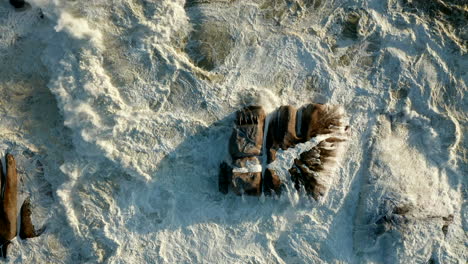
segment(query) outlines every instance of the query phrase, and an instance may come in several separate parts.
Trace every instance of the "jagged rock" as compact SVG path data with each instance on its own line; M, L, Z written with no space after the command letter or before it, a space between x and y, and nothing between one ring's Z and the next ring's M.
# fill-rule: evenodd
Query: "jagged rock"
M10 4L16 8L23 8L25 6L26 2L23 0L10 0Z
M296 188L298 190L302 185L306 192L311 195L316 199L324 195L328 187L320 177L327 177L324 172L334 164L337 153L338 145L346 139L340 135L348 129L344 122L344 114L337 107L328 105L316 104L310 104L303 107L301 114L301 122L300 129L301 141L304 142L319 135L329 135L333 134L341 136L331 136L323 140L319 144L308 151L302 153L299 158L294 161L294 165L289 171Z
M260 160L256 157L247 157L245 158L237 159L234 164L234 167L232 171L232 177L231 182L233 190L236 194L260 195L262 190L262 170Z
M298 149L295 155L299 156L288 171L297 190L304 189L310 195L317 199L325 194L329 186L327 178L329 170L336 162L337 150L341 143L346 140L345 134L348 128L344 114L340 107L318 104L309 104L297 109L289 105L279 107L272 115L269 123L266 137L267 161L269 165L276 160L278 151L296 147L300 143L305 143L320 135L321 142L307 150ZM260 185L263 181L263 189L266 194L276 193L280 194L284 184L275 170L270 167L266 168L262 180L261 173L262 169L258 158L262 153L262 145L265 114L262 108L258 106L249 106L237 112L236 125L229 145L231 156L236 163L231 174L227 164L222 164L220 174L220 192L227 193L229 184L233 186L234 191L239 194L252 194L257 195L261 193ZM259 169L245 171L247 167L253 167L248 162L253 163L258 162Z
M249 106L237 112L235 123L236 126L231 137L230 145L230 151L231 155L234 159L239 158L253 156L258 156L262 154L263 137L263 133L265 118L265 112L261 106Z

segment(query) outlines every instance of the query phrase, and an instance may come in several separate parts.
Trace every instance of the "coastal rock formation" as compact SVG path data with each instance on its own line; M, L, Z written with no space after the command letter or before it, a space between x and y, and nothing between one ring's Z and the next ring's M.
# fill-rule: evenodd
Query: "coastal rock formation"
M226 162L221 164L219 180L220 191L226 194L230 185L234 192L238 194L260 195L262 190L262 170L261 163L259 158L262 154L264 125L266 116L262 106L248 106L236 113L235 126L230 140L229 149L234 164L231 168Z
M6 176L4 173L2 164L0 160L0 178L1 188L0 197L1 201L0 206L0 238L1 256L6 257L7 255L7 250L11 240L17 235L17 222L18 210L17 206L18 192L18 179L17 175L16 162L12 154L6 154ZM21 215L20 236L22 239L35 237L41 234L43 231L35 232L31 219L30 200L26 199L21 208Z
M221 165L220 180L220 191L227 193L230 185L236 194L248 194L257 195L261 194L261 183L265 194L280 194L286 178L279 176L277 171L269 166L287 149L294 149L299 144L303 145L312 140L316 140L311 147L298 150L297 155L294 159L291 167L286 168L294 187L299 190L303 189L316 200L325 194L329 186L329 172L336 162L337 151L346 139L348 128L344 112L340 107L320 104L308 104L298 110L290 105L282 106L272 113L268 126L265 144L268 165L262 177L261 159L263 142L263 129L265 121L265 114L262 108L258 106L249 106L238 112L236 118L236 125L229 145L231 156L235 164L232 168L225 162Z

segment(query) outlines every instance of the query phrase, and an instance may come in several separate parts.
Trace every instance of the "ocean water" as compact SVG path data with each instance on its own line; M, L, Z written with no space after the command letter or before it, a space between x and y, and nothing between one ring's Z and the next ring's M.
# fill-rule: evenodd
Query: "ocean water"
M36 226L48 226L43 236L24 241L16 238L6 263L465 263L468 258L467 154L468 96L468 3L463 0L190 0L30 0L27 8L15 11L6 0L0 2L0 152L16 155L20 177L20 202L30 195L33 206L33 220ZM298 107L311 102L341 105L349 118L351 133L339 164L330 175L330 189L323 199L316 201L292 189L280 197L243 197L218 193L217 178L220 162L229 158L227 144L233 125L233 112L248 104L262 104L269 113L280 105L289 104Z

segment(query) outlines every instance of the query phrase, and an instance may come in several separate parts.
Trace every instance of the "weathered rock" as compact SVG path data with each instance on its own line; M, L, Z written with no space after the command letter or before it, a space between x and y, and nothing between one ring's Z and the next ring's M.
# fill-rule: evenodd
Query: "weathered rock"
M1 244L12 239L16 236L17 224L17 178L16 163L14 157L10 154L6 154L6 177L3 173L3 169L1 165L0 166L2 177L1 186L4 191L1 197L0 220L0 242Z
M300 149L296 151L303 151L295 161L288 171L297 190L303 189L316 199L325 194L329 186L328 173L336 161L338 147L346 139L344 135L348 128L345 122L344 113L339 107L319 104L309 104L297 110L289 105L279 107L271 117L266 137L267 161L269 165L275 161L279 150L285 150L296 147L297 143L304 143L320 135L325 137L316 146L306 151ZM280 194L284 184L274 169L266 167L263 179L261 174L262 168L258 157L262 154L262 145L265 114L262 108L258 106L249 106L237 112L235 127L230 142L230 152L235 164L231 172L226 162L221 165L219 185L220 191L224 193L228 193L228 186L231 185L237 194L245 194L260 195L262 183L265 194L275 193Z
M27 198L22 205L20 213L21 215L20 234L19 234L21 239L33 238L39 236L43 231L43 229L37 230L35 230L35 228L33 224L32 225L31 214L32 214L30 200L31 199Z
M276 153L279 148L285 150L295 145L299 140L296 134L296 120L297 110L293 107L288 105L286 106L281 106L273 115L268 126L266 145L268 157L267 158L268 163L273 162L276 158ZM275 171L271 169L266 169L264 176L264 190L266 194L271 194L272 190L279 195L282 183Z
M315 137L320 134L329 134L333 132L337 128L343 126L343 113L339 111L338 107L334 106L319 104L309 104L304 106L302 110L301 127L300 134L303 141L309 140L313 137Z
M262 153L263 137L263 133L265 118L265 112L261 106L249 106L237 112L235 123L236 127L235 127L229 144L231 156L235 159L238 158L254 156L260 156Z
M4 173L2 164L0 160L0 183L3 194L0 190L0 236L1 256L6 258L7 254L7 249L10 242L16 235L17 231L17 216L18 210L17 206L18 192L18 179L17 175L16 162L14 158L11 154L6 154L6 176ZM24 239L39 236L43 230L35 231L31 219L30 202L28 198L23 204L21 211L20 237Z
M333 134L337 136L332 136L322 141L315 147L308 151L302 153L299 158L294 161L294 165L289 171L297 189L303 186L307 193L311 195L316 199L324 195L328 187L324 185L324 180L319 180L320 177L326 177L329 175L320 175L329 168L336 162L335 158L337 154L338 145L346 139L342 137L342 134L347 128L344 122L344 115L338 107L328 105L316 104L309 104L302 109L301 128L301 134L303 143L319 135L328 135Z
M298 114L292 106L284 106L280 107L268 127L267 147L268 149L268 162L271 163L276 159L276 151L280 148L284 150L294 146L298 143L303 143L319 135L325 135L339 132L345 128L343 113L337 107L319 104L309 104L299 109ZM335 161L337 145L346 140L342 137L334 136L330 136L308 151L303 152L298 159L294 160L294 165L289 170L292 179L297 190L304 186L305 191L316 199L325 194L327 187L320 178L324 171ZM275 171L271 169L266 169L264 177L264 189L267 195L272 191L280 194L282 183ZM300 125L296 124L296 116L300 116ZM295 132L299 129L299 133Z
M266 145L267 149L269 150L268 155L268 163L274 160L276 150L281 149L285 150L293 146L298 142L298 138L296 134L296 114L297 110L293 107L288 105L289 106L281 106L273 115L268 126L268 131Z
M23 8L25 6L26 2L23 0L10 0L10 4L16 8Z
M247 157L245 158L237 159L234 164L234 167L232 171L232 177L231 182L234 192L239 195L245 194L252 195L260 195L262 190L262 170L260 160L256 157Z

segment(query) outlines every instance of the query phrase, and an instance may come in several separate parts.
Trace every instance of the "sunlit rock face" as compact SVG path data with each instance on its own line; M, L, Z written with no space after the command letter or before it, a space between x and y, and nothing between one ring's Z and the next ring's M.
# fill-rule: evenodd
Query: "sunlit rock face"
M310 195L316 199L324 196L329 186L328 175L336 164L336 159L339 148L346 139L348 128L347 122L343 110L336 106L317 104L308 104L298 110L292 106L288 105L280 107L270 115L265 143L263 144L265 116L263 109L258 106L249 106L237 112L234 130L229 145L231 156L233 160L233 168L231 174L226 163L221 164L220 183L220 191L227 193L227 185L230 185L235 193L259 195L263 186L263 191L267 194L280 194L286 181L292 181L297 190L303 189ZM262 153L263 145L267 150L265 154L267 163L262 177L262 164L259 158ZM287 175L283 172L278 172L278 166L283 167ZM288 153L284 154L289 149L293 149L293 157ZM313 145L307 146L310 140L314 139ZM296 144L302 144L297 149ZM289 159L289 163L282 161ZM278 155L282 157L277 161Z
M5 258L7 257L8 249L12 239L16 237L17 233L17 220L18 212L17 208L18 194L18 177L15 158L11 154L7 154L5 159L6 161L6 174L4 174L3 165L0 159L0 202L0 256ZM35 231L34 226L31 220L31 209L30 200L26 199L21 208L20 235L21 239L32 238L38 236L43 231Z

